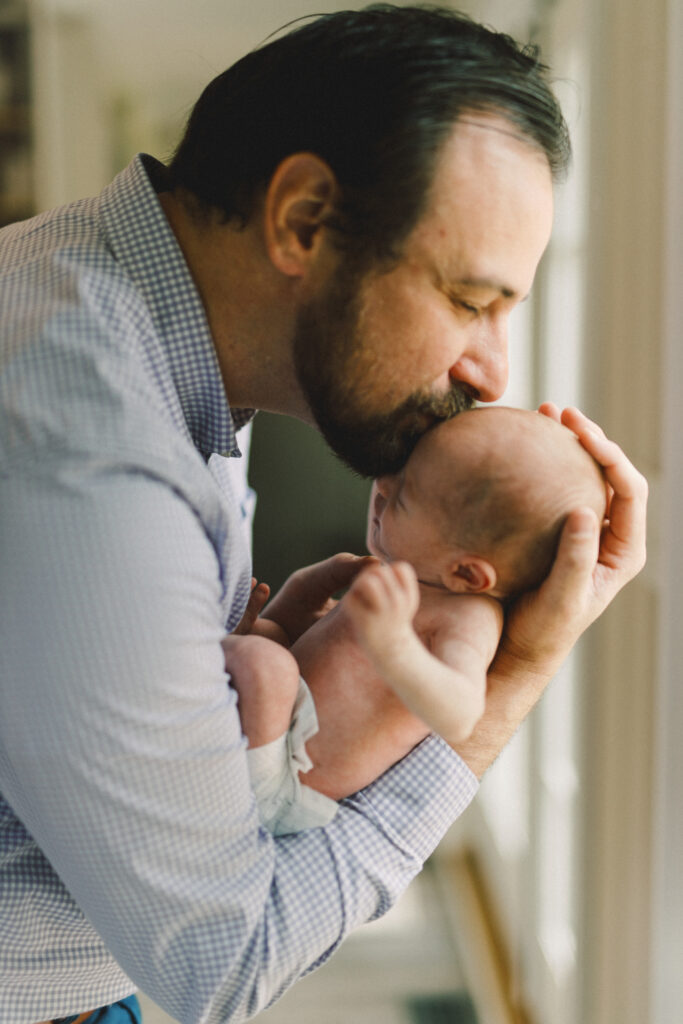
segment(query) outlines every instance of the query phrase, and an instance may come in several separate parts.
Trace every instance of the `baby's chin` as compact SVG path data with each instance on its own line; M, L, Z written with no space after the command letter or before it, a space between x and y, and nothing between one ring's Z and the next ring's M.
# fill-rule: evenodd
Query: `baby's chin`
M391 560L381 547L375 543L372 537L372 529L368 531L368 535L366 538L366 547L369 553L385 563L389 562Z
M366 546L369 553L377 558L383 563L388 564L397 561L408 560L403 558L402 552L394 550L387 550L382 544L380 540L381 536L381 527L378 521L371 521L368 527L366 539Z

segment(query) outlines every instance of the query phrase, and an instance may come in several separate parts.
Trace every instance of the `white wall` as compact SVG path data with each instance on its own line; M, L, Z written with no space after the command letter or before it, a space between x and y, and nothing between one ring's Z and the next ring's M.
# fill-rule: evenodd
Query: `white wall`
M683 789L683 630L683 474L683 447L681 427L681 399L683 395L683 331L680 308L680 290L683 279L683 113L683 3L673 0L668 5L668 89L664 99L669 130L666 152L666 206L665 261L661 292L665 338L662 365L662 485L661 508L662 530L662 614L660 628L659 702L656 711L657 746L655 756L655 803L653 829L654 898L653 905L653 944L651 949L653 1024L666 1024L679 1018L683 1001Z

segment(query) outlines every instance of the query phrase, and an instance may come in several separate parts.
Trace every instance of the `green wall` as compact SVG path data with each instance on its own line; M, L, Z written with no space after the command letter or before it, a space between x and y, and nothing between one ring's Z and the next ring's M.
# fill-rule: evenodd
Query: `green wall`
M357 477L333 456L317 432L296 420L268 413L259 413L254 420L248 480L258 496L254 526L254 575L265 582L275 591L294 569L346 549L361 554L365 553L366 511L371 482Z

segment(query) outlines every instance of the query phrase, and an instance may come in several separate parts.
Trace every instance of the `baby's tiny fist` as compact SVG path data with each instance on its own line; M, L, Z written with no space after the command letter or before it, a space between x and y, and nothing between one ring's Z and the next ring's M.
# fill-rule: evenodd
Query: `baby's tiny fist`
M358 601L367 611L376 610L381 600L381 582L380 575L382 567L374 565L363 570L355 579L349 591L349 596Z
M412 566L406 562L396 562L384 568L391 570L394 588L400 600L402 608L409 616L411 621L417 611L419 604L419 588L416 573Z

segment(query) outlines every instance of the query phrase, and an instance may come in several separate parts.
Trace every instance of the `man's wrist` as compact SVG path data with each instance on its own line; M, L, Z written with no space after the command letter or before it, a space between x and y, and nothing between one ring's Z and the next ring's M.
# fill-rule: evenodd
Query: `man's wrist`
M485 712L468 740L457 746L457 752L479 780L497 758L542 696L554 673L548 673L530 665L524 669L518 662L513 673L510 666L497 662L489 672Z

